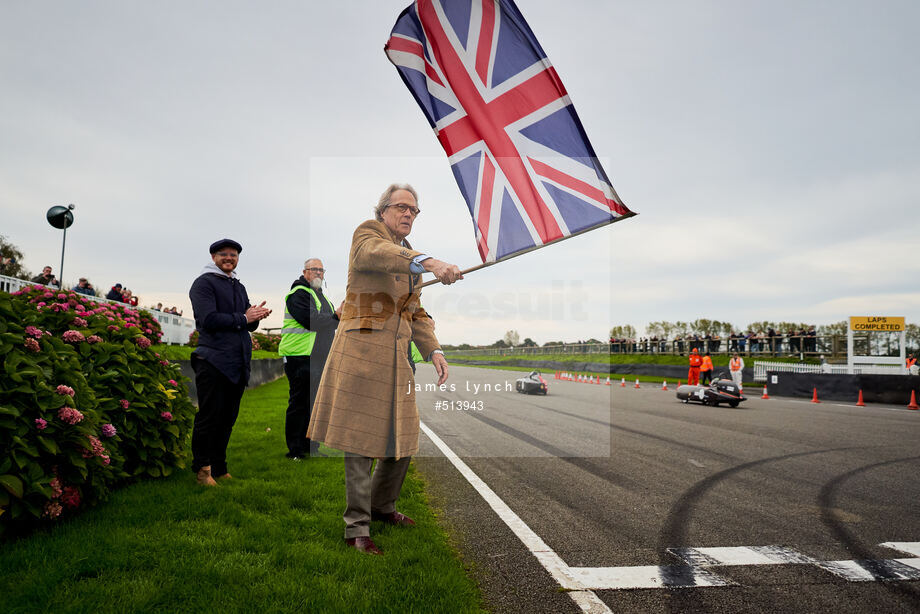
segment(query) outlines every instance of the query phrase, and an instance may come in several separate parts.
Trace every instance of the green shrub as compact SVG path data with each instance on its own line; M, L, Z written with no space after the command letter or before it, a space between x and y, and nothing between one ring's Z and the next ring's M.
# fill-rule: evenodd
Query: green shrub
M281 339L281 335L270 335L262 333L252 333L253 350L263 350L277 353Z
M189 339L185 345L192 347L197 347L198 344L199 334L198 330L196 329L189 335Z
M69 292L53 292L38 285L13 294L0 293L0 444L5 456L0 457L0 533L20 533L40 523L56 520L104 498L113 487L137 477L162 477L183 466L194 410L178 366L164 360L149 346L162 335L158 324L145 312L139 312L126 305L102 304Z

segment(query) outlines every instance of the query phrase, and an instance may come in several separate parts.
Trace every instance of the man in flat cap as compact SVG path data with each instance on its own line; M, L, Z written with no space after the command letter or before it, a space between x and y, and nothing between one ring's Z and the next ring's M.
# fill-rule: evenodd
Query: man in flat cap
M199 337L197 348L190 357L195 376L199 408L195 418L192 437L193 469L197 474L198 484L212 486L217 484L214 478L230 478L226 460L226 451L232 429L238 416L240 400L249 378L252 346L250 332L257 328L258 322L270 315L271 310L264 307L264 301L258 306L250 305L246 289L237 279L236 269L242 246L232 239L222 239L210 245L211 262L207 264L192 285L189 293Z

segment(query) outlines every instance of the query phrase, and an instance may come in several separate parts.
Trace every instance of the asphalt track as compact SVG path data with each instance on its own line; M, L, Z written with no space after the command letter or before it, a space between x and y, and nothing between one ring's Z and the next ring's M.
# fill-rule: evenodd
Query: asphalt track
M422 422L478 476L562 562L592 590L568 592L518 537L425 434L415 463L427 480L434 501L483 591L492 612L579 612L574 595L588 594L599 602L598 612L920 612L920 549L920 512L920 412L897 407L864 407L776 398L761 401L760 390L736 409L682 403L656 385L603 386L557 381L548 373L549 396L525 396L503 389L524 373L451 366L452 391L416 391ZM420 365L418 384L435 380L432 367ZM628 579L635 577L659 582L658 587L635 588ZM499 389L485 392L485 383Z

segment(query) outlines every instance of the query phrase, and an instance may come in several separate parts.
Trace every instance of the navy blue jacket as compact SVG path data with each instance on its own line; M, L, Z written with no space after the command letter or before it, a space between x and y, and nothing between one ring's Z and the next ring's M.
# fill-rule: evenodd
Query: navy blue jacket
M257 328L258 322L247 323L245 313L250 306L246 289L238 280L215 273L205 272L194 281L189 292L199 337L197 348L194 353L214 366L232 382L248 384L252 346L250 332Z

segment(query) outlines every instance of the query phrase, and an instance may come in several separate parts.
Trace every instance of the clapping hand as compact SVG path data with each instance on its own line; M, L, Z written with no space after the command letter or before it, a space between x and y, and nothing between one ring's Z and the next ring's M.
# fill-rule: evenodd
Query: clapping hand
M264 307L266 302L264 300L262 303L256 306L251 306L246 310L245 314L248 323L259 321L264 319L271 314L272 310Z

